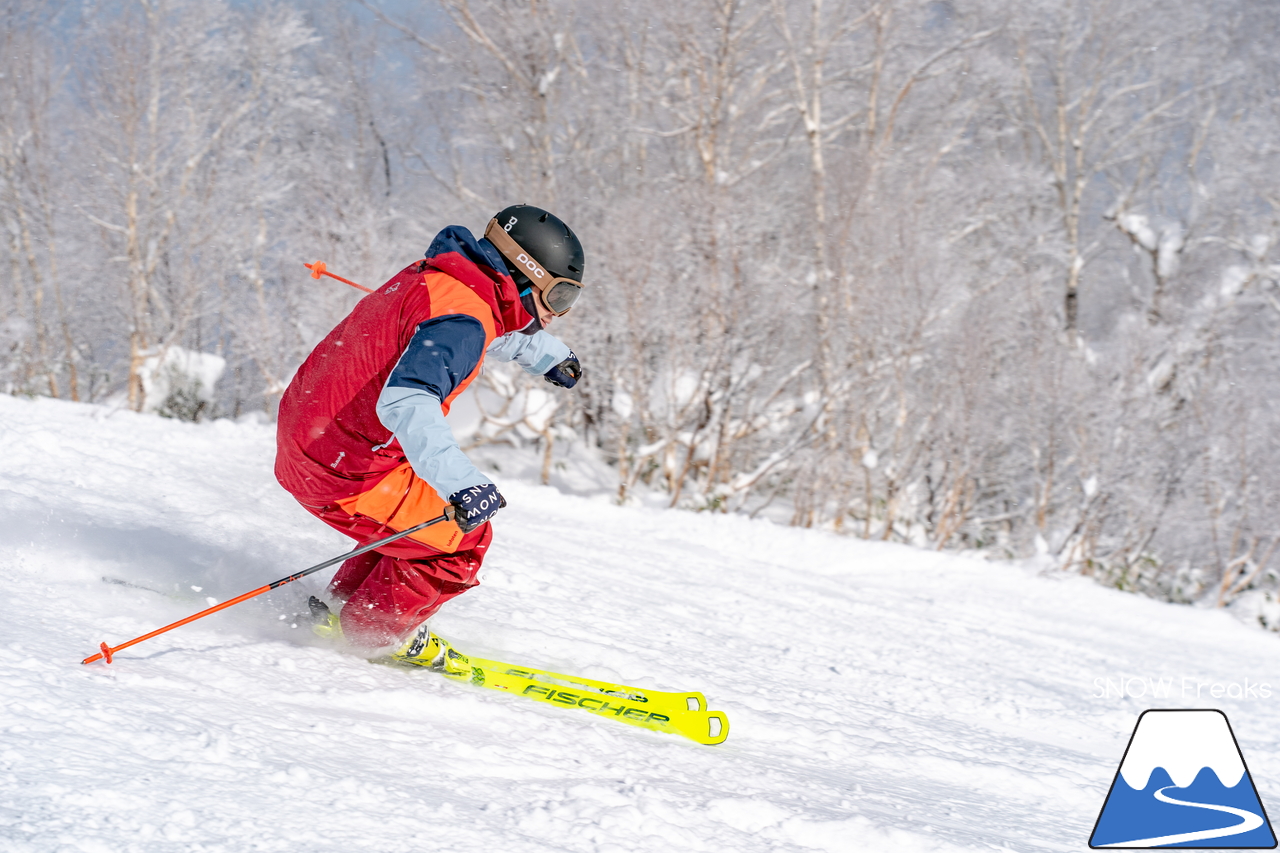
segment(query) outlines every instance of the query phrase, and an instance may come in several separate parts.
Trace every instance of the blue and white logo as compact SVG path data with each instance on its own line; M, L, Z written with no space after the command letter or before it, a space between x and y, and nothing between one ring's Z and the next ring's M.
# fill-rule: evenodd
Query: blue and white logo
M1156 848L1273 849L1278 844L1225 714L1217 710L1149 710L1141 714L1088 844L1092 848Z

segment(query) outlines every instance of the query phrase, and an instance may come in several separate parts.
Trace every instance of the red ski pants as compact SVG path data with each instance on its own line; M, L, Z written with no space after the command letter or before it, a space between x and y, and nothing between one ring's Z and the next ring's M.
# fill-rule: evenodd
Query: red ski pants
M344 562L330 583L329 593L345 603L340 615L343 634L352 644L373 648L400 642L448 601L478 584L476 577L492 538L492 526L487 523L463 537L456 552L447 554L407 537ZM321 511L312 510L320 519L364 545L395 532L370 518L350 515L338 507L327 507Z

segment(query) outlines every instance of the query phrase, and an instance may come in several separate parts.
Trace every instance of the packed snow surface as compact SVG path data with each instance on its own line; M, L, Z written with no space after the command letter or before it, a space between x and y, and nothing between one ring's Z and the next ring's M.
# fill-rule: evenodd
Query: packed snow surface
M1227 713L1264 804L1280 804L1279 640L1213 610L1171 606L1099 587L1085 579L732 517L613 505L606 495L575 495L496 474L508 500L479 587L456 601L433 624L459 648L489 657L655 688L701 691L733 721L728 742L713 747L448 681L432 673L378 666L293 626L309 594L323 592L327 571L122 652L113 664L80 665L102 640L118 643L350 549L350 542L306 514L272 479L273 427L224 421L195 425L86 405L0 398L0 581L8 595L0 630L0 845L2 851L664 851L1083 851L1138 715L1149 707L1219 707Z

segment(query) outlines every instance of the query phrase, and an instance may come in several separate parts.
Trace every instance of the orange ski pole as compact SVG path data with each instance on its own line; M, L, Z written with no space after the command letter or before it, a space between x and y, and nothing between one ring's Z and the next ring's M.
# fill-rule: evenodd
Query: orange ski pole
M303 265L311 271L311 278L318 279L324 275L335 279L367 293L373 293L373 290L364 286L327 271L326 264L322 261L318 261L313 264L305 264Z
M144 641L274 589L338 563L388 544L434 524L453 519L455 510L450 506L439 516L309 568L278 580L156 630L113 647L104 642L100 644L100 652L83 660L82 665L102 660L110 664L116 652Z

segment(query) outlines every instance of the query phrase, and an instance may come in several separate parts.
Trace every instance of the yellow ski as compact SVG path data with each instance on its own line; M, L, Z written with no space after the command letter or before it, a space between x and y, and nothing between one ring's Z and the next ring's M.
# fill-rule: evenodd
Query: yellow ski
M707 711L707 698L700 692L678 692L660 691L569 675L467 656L470 664L491 673L502 673L572 688L580 688L607 695L630 700L651 708L662 708L680 712L693 711Z
M441 654L432 656L431 660L394 656L393 662L432 669L452 679L495 690L499 690L563 708L580 708L633 726L682 735L699 743L711 745L723 743L729 734L729 722L725 712L708 710L705 697L700 692L679 692L659 691L568 675L463 655L434 635L441 647Z

